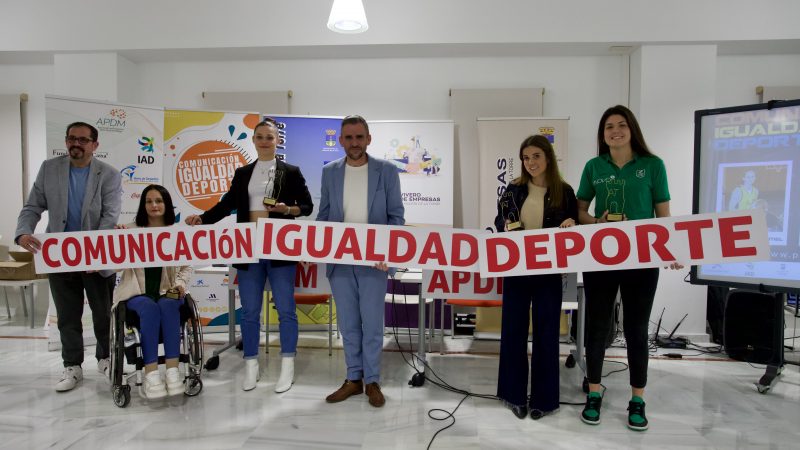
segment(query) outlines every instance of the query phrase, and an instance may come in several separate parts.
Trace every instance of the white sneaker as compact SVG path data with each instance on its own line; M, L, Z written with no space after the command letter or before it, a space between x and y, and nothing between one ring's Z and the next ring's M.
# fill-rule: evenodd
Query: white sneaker
M157 399L165 397L167 393L164 382L162 380L158 370L153 370L145 375L143 386L144 388L144 394L147 399Z
M288 391L292 387L294 376L294 357L283 357L281 363L281 371L277 382L274 389L276 393L280 393Z
M255 388L257 382L260 378L260 374L258 362L257 358L253 358L245 360L245 374L242 386L243 391L249 391Z
M69 366L64 368L63 375L59 382L58 381L54 389L58 392L65 392L71 390L76 387L79 382L83 379L82 370L81 366Z
M183 377L181 377L179 369L176 367L172 368L167 368L165 376L165 380L167 392L169 396L181 395L184 391L184 383Z
M110 358L105 358L97 361L98 372L104 375L107 381L110 381Z

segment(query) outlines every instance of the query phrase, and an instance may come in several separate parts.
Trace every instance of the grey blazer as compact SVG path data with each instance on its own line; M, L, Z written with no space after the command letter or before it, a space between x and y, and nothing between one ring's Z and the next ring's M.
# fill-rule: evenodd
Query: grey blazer
M43 162L27 200L19 215L14 242L23 234L32 234L44 211L48 210L49 218L46 232L63 232L66 225L68 203L67 199L69 188L69 172L70 164L68 156L60 156ZM121 177L119 171L110 165L93 157L90 163L90 170L81 212L81 231L106 229L112 229L117 224L121 208Z

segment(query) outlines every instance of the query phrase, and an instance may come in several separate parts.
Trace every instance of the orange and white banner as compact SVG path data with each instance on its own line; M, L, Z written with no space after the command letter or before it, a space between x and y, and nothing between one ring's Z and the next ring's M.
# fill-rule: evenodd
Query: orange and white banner
M247 263L258 261L254 255L255 223L228 225L177 226L44 234L36 236L43 246L34 256L37 273L54 273L61 272L111 270L135 267L145 267Z
M139 267L254 262L259 258L337 264L372 265L381 262L393 267L415 267L424 269L479 273L485 278L504 276L654 267L676 262L686 265L754 261L769 259L769 246L763 209L666 218L494 234L480 231L466 230L272 219L259 219L257 224L214 225L190 227L181 226L37 235L43 246L35 257L37 272L42 273Z

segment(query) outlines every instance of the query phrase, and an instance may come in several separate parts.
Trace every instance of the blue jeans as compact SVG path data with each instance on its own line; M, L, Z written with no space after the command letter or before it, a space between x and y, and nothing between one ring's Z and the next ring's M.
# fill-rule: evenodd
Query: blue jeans
M263 259L256 263L249 264L247 270L238 270L238 276L239 288L242 311L241 328L244 358L249 359L257 357L260 338L260 320L264 288L268 277L270 286L279 317L279 326L281 349L281 356L295 356L298 338L298 324L294 294L294 287L296 271L296 264L277 267L272 267L271 261Z
M331 273L329 279L336 306L338 324L341 331L347 369L347 379L353 381L362 380L366 383L379 382L384 328L385 296L387 288L387 273L371 267L337 264Z
M129 299L126 304L127 308L136 312L139 317L140 324L139 328L143 358L146 365L158 362L159 328L162 335L164 346L165 359L179 358L180 352L180 317L179 308L183 303L183 299L178 300L162 297L157 302L145 295L141 295Z

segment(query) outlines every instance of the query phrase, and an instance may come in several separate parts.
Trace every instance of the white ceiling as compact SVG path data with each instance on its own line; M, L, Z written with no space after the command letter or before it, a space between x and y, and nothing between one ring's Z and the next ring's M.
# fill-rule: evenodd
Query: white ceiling
M339 35L324 27L332 0L294 0L283 2L264 0L138 0L134 2L112 2L96 0L29 0L25 2L4 2L0 19L0 64L52 64L55 53L115 52L134 62L201 61L288 59L443 57L576 56L619 54L618 46L635 48L640 45L718 45L718 54L800 54L800 29L795 22L800 15L800 0L783 0L535 0L364 0L371 30L361 35Z

